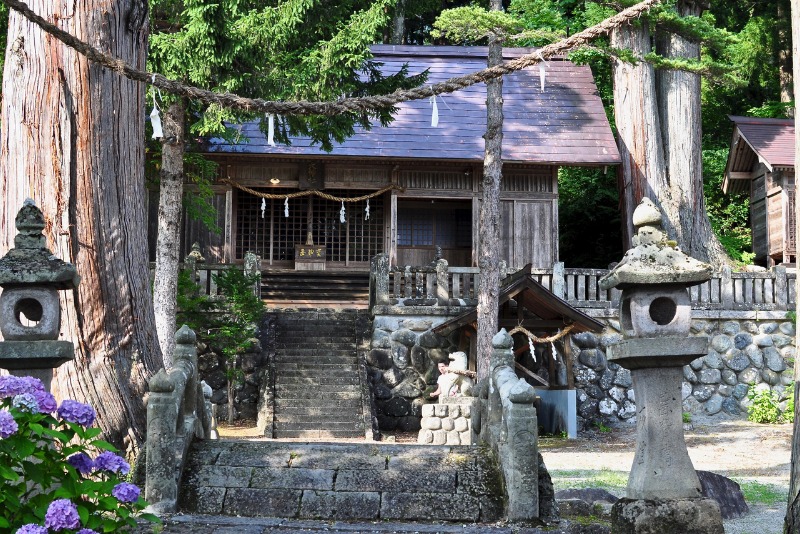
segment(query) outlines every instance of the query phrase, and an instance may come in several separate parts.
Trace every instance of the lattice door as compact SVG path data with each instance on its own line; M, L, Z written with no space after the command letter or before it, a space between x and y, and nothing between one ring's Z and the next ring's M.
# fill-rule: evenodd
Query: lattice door
M294 245L306 242L308 198L302 197L289 199L289 216L285 217L285 205L283 200L267 200L262 219L261 198L237 190L237 216L236 258L241 260L248 249L257 253L271 265L287 264L294 260ZM315 244L326 246L327 262L342 265L369 262L373 255L383 252L384 248L383 226L384 222L383 198L377 197L370 200L370 219L365 220L366 201L345 204L345 223L340 220L341 203L316 197L313 202L313 221L312 231ZM325 190L330 195L348 198L364 195L366 191L348 190Z

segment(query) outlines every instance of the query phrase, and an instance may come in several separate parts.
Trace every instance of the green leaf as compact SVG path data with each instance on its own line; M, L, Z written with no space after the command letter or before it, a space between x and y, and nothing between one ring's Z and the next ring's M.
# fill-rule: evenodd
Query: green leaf
M18 473L7 467L3 465L0 465L0 477L1 477L7 480L14 481L18 480L20 478Z
M147 513L142 513L137 516L138 519L140 519L148 521L152 523L161 524L162 522L161 518L153 514Z
M69 442L72 438L67 433L52 429L48 428L43 428L43 435L52 437L58 439L60 442L65 443Z
M89 511L86 507L82 505L78 505L77 508L78 513L81 523L82 524L86 524L89 518Z
M115 446L108 442L103 440L96 440L90 443L99 449L101 449L112 452L116 452L119 450Z
M5 518L1 516L0 517L0 528L6 528L10 527L10 525L9 521Z

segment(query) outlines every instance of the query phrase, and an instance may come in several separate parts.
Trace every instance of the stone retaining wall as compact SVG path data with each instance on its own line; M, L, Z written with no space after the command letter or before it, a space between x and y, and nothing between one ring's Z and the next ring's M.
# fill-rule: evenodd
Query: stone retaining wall
M473 409L478 409L477 404L479 402L477 398L465 398L443 398L441 404L427 404L422 407L421 429L418 436L418 443L422 444L443 445L471 445L477 442L471 430L471 417Z
M692 335L708 337L710 342L709 354L684 366L682 391L683 411L700 415L745 417L749 403L747 395L753 389L771 389L786 403L785 388L794 381L792 377L795 352L793 323L785 320L785 314L776 312L708 313L702 313L692 323ZM577 394L578 427L583 428L597 421L612 425L624 422L634 423L636 414L635 395L629 371L607 361L606 350L609 345L622 338L618 322L612 317L604 320L608 326L601 334L584 333L572 336L574 369Z
M416 431L420 429L420 420L427 395L436 388L436 382L439 375L437 363L448 362L449 354L457 350L454 340L434 334L431 329L449 318L445 316L384 315L374 317L372 339L366 357L370 385L375 401L379 429L386 430Z

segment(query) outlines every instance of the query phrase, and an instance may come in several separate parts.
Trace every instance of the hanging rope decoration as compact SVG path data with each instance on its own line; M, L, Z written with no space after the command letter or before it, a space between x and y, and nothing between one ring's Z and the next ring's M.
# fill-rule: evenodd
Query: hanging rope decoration
M551 343L560 339L569 333L574 328L573 324L567 326L562 330L552 336L541 338L536 336L520 325L512 329L508 334L511 335L518 333L524 333L529 339L529 344L531 339L535 343Z
M271 146L275 146L274 136L275 130L275 115L271 112L268 116L268 134L267 143Z
M370 204L369 199L370 201L369 197L366 202L365 215L365 220L369 220L370 216Z
M262 197L261 208L261 218L263 219L265 218L266 204L266 199L263 199Z
M645 0L612 16L596 25L540 49L536 52L460 77L455 77L428 87L424 86L408 90L398 90L388 95L345 98L332 102L296 101L292 102L245 98L231 93L219 93L187 85L159 74L143 71L84 42L36 14L21 0L0 0L51 35L90 60L132 80L148 83L169 93L207 104L215 104L225 108L253 112L287 115L325 115L329 116L387 108L405 101L421 99L444 93L451 93L478 83L485 82L536 64L545 59L568 52L584 45L598 37L603 36L641 16L660 3L661 0Z
M431 127L437 127L439 122L439 115L437 101L437 97L434 93L430 98L432 109Z
M342 201L340 213L340 223L344 224L346 221L346 209L345 211L344 201Z
M288 218L289 216L289 198L290 197L286 196L284 204L284 212L285 218Z
M237 183L229 178L220 181L228 184L238 189L264 199L287 199L286 206L288 210L288 199L301 197L310 195L314 195L335 202L358 202L379 196L389 191L395 190L400 192L404 192L405 188L394 184L390 184L379 190L374 192L356 197L338 197L315 189L282 194L266 193L247 187Z
M153 131L152 138L155 139L162 138L163 136L162 123L160 115L160 111L158 105L156 97L157 88L153 86L152 90L153 102L153 109L150 114L151 123ZM155 78L155 75L152 76Z

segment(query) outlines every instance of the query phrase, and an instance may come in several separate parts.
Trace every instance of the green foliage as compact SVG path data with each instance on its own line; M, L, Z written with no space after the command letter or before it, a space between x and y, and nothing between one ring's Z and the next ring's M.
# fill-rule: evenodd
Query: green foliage
M263 302L253 291L254 285L260 282L260 273L247 275L240 269L230 268L212 276L219 290L219 297L210 297L200 294L199 287L192 279L188 271L179 272L177 302L178 307L177 324L186 324L196 332L198 337L218 348L225 355L227 362L227 376L233 380L239 380L238 359L251 345L259 322L264 312Z
M747 193L732 194L724 195L722 189L722 183L728 155L728 147L716 149L707 149L702 151L704 182L704 191L707 212L713 229L731 259L740 264L749 264L754 260L754 255L751 251L751 232L748 224L749 216L749 197Z
M612 429L611 428L600 421L596 421L595 420L594 425L600 433L601 432L606 433L610 433Z
M690 424L692 420L692 416L690 412L682 412L682 420L684 424Z
M34 395L32 386L25 389L16 388L15 392L7 395L10 382L21 384L31 378L3 377L0 412L5 417L0 426L0 461L0 532L14 532L24 525L32 524L42 526L46 525L46 516L53 516L60 505L68 508L79 517L80 528L88 528L100 532L112 532L137 527L137 518L157 522L156 516L140 513L146 504L135 487L123 482L129 467L121 458L114 456L114 472L108 470L109 463L94 463L92 459L102 453L117 452L113 446L100 438L101 430L91 426L91 420L80 419L84 426L68 415L52 415L41 401L35 408L25 406L17 400L24 395ZM79 454L87 454L82 473L67 460ZM13 418L16 429L9 427L8 414ZM39 392L35 396L47 395L38 381ZM121 486L134 493L116 493ZM51 531L59 530L56 525L51 525ZM83 410L94 412L85 404ZM50 397L53 408L56 402Z
M561 167L559 171L559 258L570 266L606 268L610 262L619 261L623 253L622 246L619 201L615 171L601 168L577 168Z
M211 186L217 173L218 163L210 160L196 152L185 152L184 157L185 173L188 183L193 186L184 191L183 200L186 215L191 219L199 221L212 233L221 234L222 230L217 223L218 215L211 202L215 195Z
M455 44L472 45L482 42L490 35L503 39L521 31L523 27L520 21L515 17L503 11L491 11L475 6L467 6L442 11L434 23L431 36L435 38L443 38Z
M629 474L627 471L617 471L606 468L599 469L561 470L551 470L550 472L556 492L563 489L594 487L601 488L616 494L623 493L627 486Z
M796 310L790 310L786 312L786 320L796 324L797 322L797 314Z
M748 407L748 420L758 423L765 424L772 424L792 422L794 417L794 401L793 384L785 392L791 400L791 411L789 405L787 401L787 408L782 410L780 404L781 399L777 393L767 389L757 390L753 389L748 393L748 397L750 404Z

